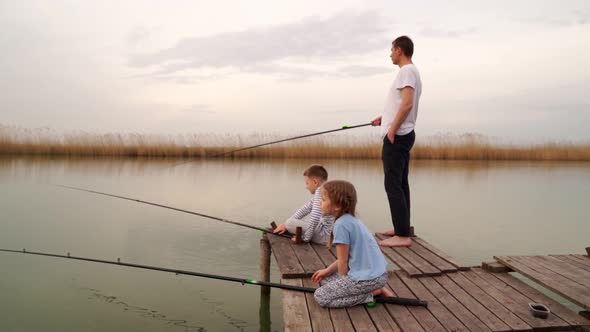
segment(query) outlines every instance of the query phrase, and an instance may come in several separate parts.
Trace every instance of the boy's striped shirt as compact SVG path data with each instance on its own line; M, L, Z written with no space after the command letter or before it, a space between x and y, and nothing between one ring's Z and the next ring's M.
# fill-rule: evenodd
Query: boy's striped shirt
M332 229L334 221L333 216L323 215L321 211L321 186L316 189L316 190L311 200L306 204L295 212L291 218L297 219L301 219L308 215L309 215L309 225L302 237L303 242L310 242L314 234L317 234L324 239L329 239Z

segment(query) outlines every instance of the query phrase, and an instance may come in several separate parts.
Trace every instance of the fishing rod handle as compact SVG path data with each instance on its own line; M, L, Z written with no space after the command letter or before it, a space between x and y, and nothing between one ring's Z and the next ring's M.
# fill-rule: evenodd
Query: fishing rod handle
M428 307L428 302L422 300L409 298L395 297L376 297L375 296L374 301L378 303L385 303L402 305L407 306L417 306Z
M372 125L372 122L367 123L358 125L348 126L350 125L344 125L340 128L343 129L350 129L362 127Z

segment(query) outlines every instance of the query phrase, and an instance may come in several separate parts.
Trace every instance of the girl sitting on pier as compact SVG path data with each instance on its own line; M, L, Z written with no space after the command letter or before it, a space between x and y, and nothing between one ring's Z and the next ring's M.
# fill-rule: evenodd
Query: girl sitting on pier
M326 268L316 271L312 277L312 281L320 283L321 287L315 291L314 296L320 307L347 307L374 301L372 296L393 296L392 292L384 287L387 281L386 262L380 249L372 234L362 222L354 216L357 200L356 191L353 185L347 181L335 180L326 182L322 187L321 194L321 205L322 213L332 216L336 219L329 245L336 244L337 260Z

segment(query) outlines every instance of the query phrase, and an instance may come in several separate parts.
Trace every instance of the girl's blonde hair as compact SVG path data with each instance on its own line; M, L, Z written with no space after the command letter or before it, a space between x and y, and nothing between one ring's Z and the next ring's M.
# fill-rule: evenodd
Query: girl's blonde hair
M322 185L322 188L326 193L331 203L335 206L340 208L339 214L334 216L335 220L345 214L350 214L354 217L357 201L357 195L355 187L349 182L342 180L333 180L327 182ZM333 232L331 232L328 248L331 248L333 241Z

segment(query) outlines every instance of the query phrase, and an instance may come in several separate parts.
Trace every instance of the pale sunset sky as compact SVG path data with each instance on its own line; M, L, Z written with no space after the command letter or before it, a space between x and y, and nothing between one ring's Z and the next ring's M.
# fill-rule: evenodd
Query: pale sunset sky
M414 62L422 75L423 89L416 130L418 135L475 133L518 141L568 140L590 141L590 7L589 1L358 1L354 0L290 1L251 0L247 1L0 1L0 125L71 131L173 134L196 133L265 133L300 134L368 122L382 112L387 91L398 70L389 59L391 40L400 35L409 35L415 42ZM373 127L356 131L360 135L379 131Z

